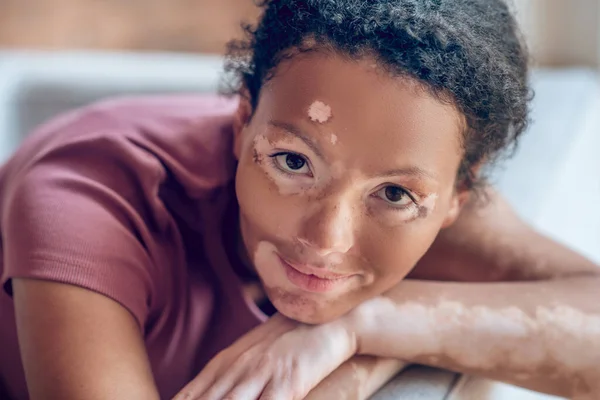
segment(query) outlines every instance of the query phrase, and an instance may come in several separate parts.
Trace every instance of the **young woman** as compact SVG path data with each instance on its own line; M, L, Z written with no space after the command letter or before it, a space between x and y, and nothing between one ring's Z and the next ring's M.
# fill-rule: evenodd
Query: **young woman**
M405 363L420 363L496 379L557 395L597 399L600 379L600 282L596 265L532 231L517 218L493 190L485 186L482 167L513 146L526 126L528 106L527 59L513 18L502 0L415 1L411 0L272 0L264 3L264 16L245 42L232 44L228 68L240 78L235 98L183 96L116 100L75 111L39 128L0 171L1 274L4 291L0 299L0 374L8 399L157 399L240 399L365 398Z

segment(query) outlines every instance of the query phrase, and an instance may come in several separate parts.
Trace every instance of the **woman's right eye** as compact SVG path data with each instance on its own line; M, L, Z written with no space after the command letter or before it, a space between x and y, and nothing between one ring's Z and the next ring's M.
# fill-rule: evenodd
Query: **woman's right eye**
M270 156L274 161L276 167L288 174L301 175L306 175L311 173L307 160L302 156L298 154L289 152L281 152Z
M414 200L407 190L399 186L393 185L387 185L376 192L376 196L382 199L389 205L394 208L402 209L415 204Z

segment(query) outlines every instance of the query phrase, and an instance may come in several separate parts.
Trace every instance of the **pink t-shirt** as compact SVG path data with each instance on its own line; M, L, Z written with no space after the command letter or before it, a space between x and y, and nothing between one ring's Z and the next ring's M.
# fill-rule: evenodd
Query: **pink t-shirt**
M35 278L77 285L100 293L117 301L134 315L142 329L154 376L162 398L169 398L198 373L210 358L267 317L243 294L244 269L236 255L237 211L233 185L236 164L232 152L232 117L237 101L212 96L174 96L123 99L96 104L55 119L32 134L10 160L0 170L0 273L3 289L0 293L0 384L9 399L28 399L18 347L10 278Z

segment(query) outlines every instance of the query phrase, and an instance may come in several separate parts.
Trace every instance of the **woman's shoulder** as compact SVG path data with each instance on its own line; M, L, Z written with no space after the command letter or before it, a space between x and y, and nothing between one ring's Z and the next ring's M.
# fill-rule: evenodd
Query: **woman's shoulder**
M180 95L165 95L110 98L78 108L54 117L31 132L16 153L40 147L56 146L96 136L120 135L132 138L136 136L151 138L153 135L158 136L178 138L178 133L192 126L216 120L229 121L237 106L237 97L224 97L212 94ZM200 138L204 135L194 135Z
M17 276L56 280L85 287L113 298L130 310L142 325L148 312L148 299L155 298L156 287L162 284L162 255L178 243L165 239L171 230L171 209L167 210L162 196L164 183L177 193L168 192L177 202L172 203L181 208L194 202L183 197L212 190L227 180L223 160L211 162L232 152L212 152L208 160L197 155L208 148L200 143L197 150L190 146L190 138L215 137L211 130L223 132L234 106L230 101L202 96L170 96L120 99L94 104L58 117L33 132L0 171L0 253L4 252L4 263L0 262L1 285ZM225 146L212 146L218 151Z
M78 173L83 171L98 172L105 170L116 172L116 168L129 174L160 177L165 175L173 176L192 186L196 183L193 175L208 175L217 177L215 185L227 180L232 172L233 160L224 163L223 158L231 158L231 122L233 113L237 105L237 99L208 95L170 95L162 96L129 97L105 100L58 116L37 128L26 138L14 154L0 170L0 192L33 169L50 170L58 165ZM115 174L107 173L102 179L116 179Z
M60 144L61 139L66 140L90 135L100 131L137 130L141 129L156 130L178 130L182 127L202 121L223 118L231 118L238 104L238 97L226 97L213 94L174 94L170 95L136 96L109 98L77 108L54 117L27 134L22 147L26 147L29 142L50 141L54 144Z

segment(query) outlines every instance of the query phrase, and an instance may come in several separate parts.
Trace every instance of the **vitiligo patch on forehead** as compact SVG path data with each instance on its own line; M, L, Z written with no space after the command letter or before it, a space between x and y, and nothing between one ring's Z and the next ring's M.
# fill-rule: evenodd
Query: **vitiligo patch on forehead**
M337 143L338 139L337 135L336 135L332 133L330 137L330 140L333 145L335 145Z
M332 112L331 107L321 101L314 101L310 106L308 110L308 115L310 119L314 122L323 123L327 122L332 116Z

